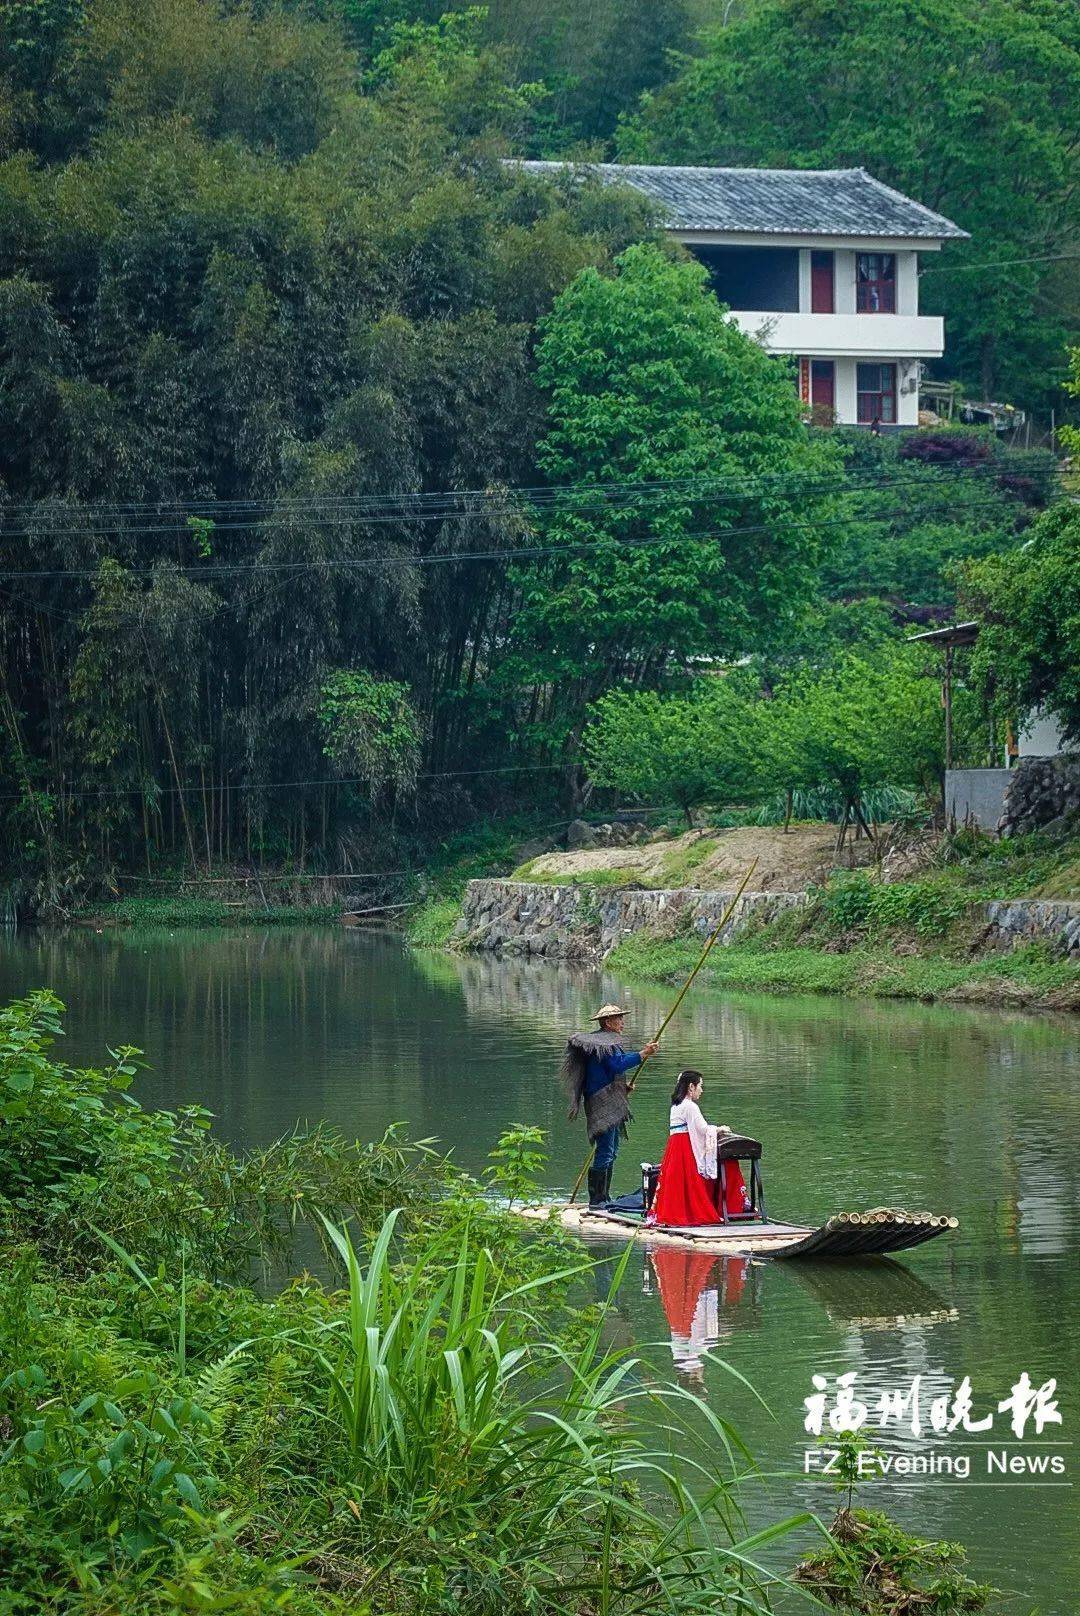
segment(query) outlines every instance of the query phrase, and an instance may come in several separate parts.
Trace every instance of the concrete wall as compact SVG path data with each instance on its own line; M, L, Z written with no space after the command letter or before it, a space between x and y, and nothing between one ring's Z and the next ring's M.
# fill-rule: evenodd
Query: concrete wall
M836 250L834 262L834 308L838 315L856 315L856 252L850 249Z
M837 422L841 424L855 424L857 419L856 361L849 359L837 359L835 363L834 380L834 408Z
M1011 777L1011 770L985 768L981 769L955 769L946 771L945 784L945 811L948 819L954 819L958 825L970 822L987 831L995 831L1003 810L1005 793Z
M1028 716L1017 738L1018 756L1023 757L1054 757L1063 751L1065 743L1061 724L1055 715L1042 709L1037 709Z
M896 257L896 290L897 312L902 315L917 315L919 311L919 287L918 254L914 252L897 252Z
M825 313L806 313L734 310L730 317L739 328L773 352L822 357L859 357L867 360L904 358L940 358L944 347L943 318L936 316L845 312Z

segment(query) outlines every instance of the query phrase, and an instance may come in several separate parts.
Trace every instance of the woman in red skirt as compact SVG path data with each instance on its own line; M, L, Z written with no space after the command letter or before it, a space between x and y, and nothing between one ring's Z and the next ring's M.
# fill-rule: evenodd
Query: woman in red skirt
M691 1068L679 1073L671 1102L669 1141L662 1160L657 1191L648 1222L670 1227L691 1227L723 1222L718 1200L719 1194L717 1156L718 1136L731 1130L706 1123L698 1104L703 1092L703 1074ZM725 1163L727 1214L748 1212L750 1203L743 1177L737 1162Z

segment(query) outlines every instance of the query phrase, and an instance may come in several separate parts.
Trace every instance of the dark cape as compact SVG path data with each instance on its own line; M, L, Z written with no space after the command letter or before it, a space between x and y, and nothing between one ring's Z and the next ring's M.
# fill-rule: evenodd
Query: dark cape
M620 1074L595 1093L587 1096L585 1089L589 1059L614 1052L621 1053L624 1049L621 1039L612 1032L599 1031L572 1035L568 1041L561 1075L569 1100L568 1118L573 1121L584 1107L589 1140L594 1141L601 1134L615 1127L623 1128L631 1118L626 1074Z

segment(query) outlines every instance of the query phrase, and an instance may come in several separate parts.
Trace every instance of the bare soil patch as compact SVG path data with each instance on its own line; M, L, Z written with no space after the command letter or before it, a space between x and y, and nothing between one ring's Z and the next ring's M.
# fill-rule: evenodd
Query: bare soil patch
M825 881L838 862L835 854L836 826L801 822L785 832L781 826L750 826L721 830L692 831L640 845L546 853L515 872L520 880L591 881L636 883L649 888L693 887L711 891L736 885L753 859L759 860L748 890L772 892L795 892ZM846 845L841 860L843 868L867 866L873 860L873 846L865 839Z

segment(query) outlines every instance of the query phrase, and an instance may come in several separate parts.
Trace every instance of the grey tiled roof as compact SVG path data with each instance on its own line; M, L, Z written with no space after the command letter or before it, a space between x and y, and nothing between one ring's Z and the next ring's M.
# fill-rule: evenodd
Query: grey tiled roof
M601 164L575 165L569 163L514 160L514 166L539 174L579 167L609 183L624 183L640 190L658 204L667 227L673 230L843 236L922 238L936 240L966 237L967 233L949 220L874 179L864 169L804 170Z

